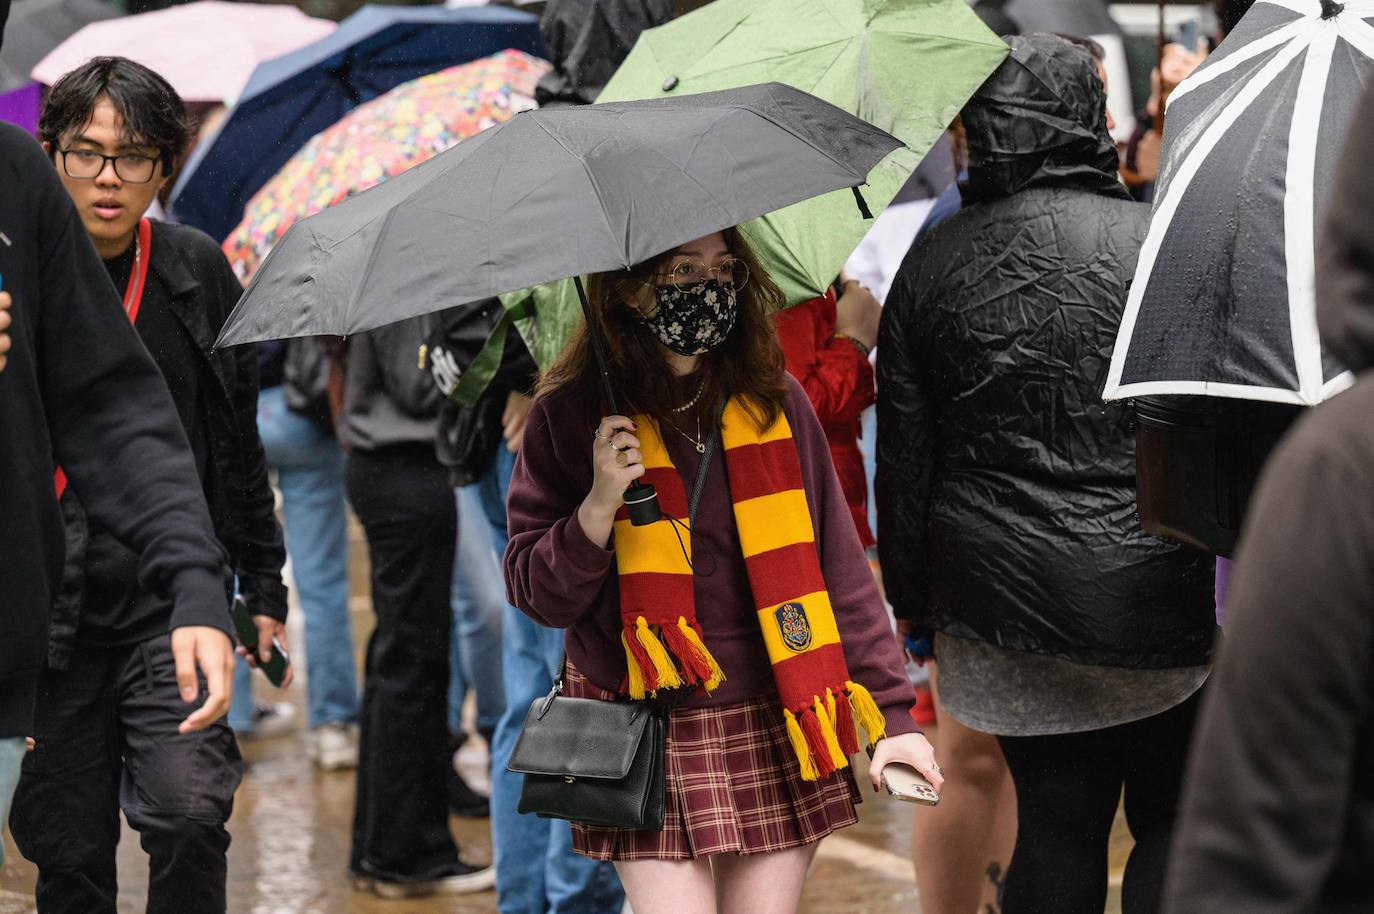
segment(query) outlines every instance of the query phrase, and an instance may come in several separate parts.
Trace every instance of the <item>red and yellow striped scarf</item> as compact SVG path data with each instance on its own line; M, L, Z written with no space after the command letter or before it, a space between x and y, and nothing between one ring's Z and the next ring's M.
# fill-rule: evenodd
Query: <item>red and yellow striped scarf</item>
M806 781L826 776L848 765L848 756L859 750L856 722L864 725L870 744L884 735L884 720L869 691L849 678L834 614L823 577L797 450L787 419L782 415L762 433L737 398L728 403L722 418L721 437L736 522L759 623L782 704L786 728ZM709 694L727 675L712 657L695 612L689 536L679 537L668 519L641 527L632 526L623 510L613 525L627 666L626 692L637 699L661 690L697 684ZM636 416L646 481L655 486L663 513L686 523L689 505L685 487L652 420Z

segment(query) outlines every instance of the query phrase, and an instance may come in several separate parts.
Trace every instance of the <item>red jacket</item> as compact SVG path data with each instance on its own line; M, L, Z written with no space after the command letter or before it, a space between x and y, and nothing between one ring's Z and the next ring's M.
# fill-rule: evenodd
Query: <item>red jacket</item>
M861 540L865 547L873 545L875 540L868 524L866 475L858 442L861 432L859 417L863 410L875 402L875 379L871 363L851 340L836 337L836 303L832 289L825 295L775 314L775 323L786 361L786 368L803 386L817 414L828 441L834 465Z

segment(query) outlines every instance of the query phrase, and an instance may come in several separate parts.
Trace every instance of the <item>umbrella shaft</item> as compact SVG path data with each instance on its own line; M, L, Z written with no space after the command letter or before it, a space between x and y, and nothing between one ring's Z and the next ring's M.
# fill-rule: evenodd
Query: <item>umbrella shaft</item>
M588 336L601 377L609 413L613 415L618 413L616 401L610 381L607 361L599 329L591 313L586 293L580 276L574 276L574 282L586 324Z

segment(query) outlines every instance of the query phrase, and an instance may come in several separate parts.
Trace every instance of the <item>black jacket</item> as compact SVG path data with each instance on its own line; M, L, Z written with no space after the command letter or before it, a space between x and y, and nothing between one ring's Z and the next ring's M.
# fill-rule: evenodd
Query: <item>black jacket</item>
M1169 868L1165 910L1171 914L1365 914L1374 908L1374 421L1374 183L1374 92L1369 92L1353 124L1334 184L1316 263L1318 314L1323 344L1357 374L1356 385L1302 418L1270 460L1246 519L1227 599L1227 634L1199 721Z
M198 357L195 366L177 366L176 374L192 371L198 373L200 390L209 394L199 404L207 432L208 467L201 484L219 540L228 551L231 568L252 612L285 621L288 596L280 575L285 558L284 540L276 517L263 449L257 430L258 359L252 345L214 350L213 341L243 290L217 245L207 235L191 227L153 221L147 296L164 298ZM53 607L49 662L54 668L64 669L76 636L85 595L84 582L91 531L81 499L72 491L62 498L67 553L61 588ZM172 617L165 625L184 624ZM166 630L163 620L156 620L157 627Z
M59 460L90 513L141 553L140 576L145 585L167 591L175 602L174 616L183 624L214 625L227 630L227 570L200 489L184 433L161 377L125 316L117 294L49 160L30 136L7 124L0 124L0 283L13 295L10 363L0 375L0 657L0 738L31 734L32 696L46 652L49 611L63 570L63 532L53 485L54 464Z
M886 590L900 618L1012 649L1100 665L1160 669L1206 662L1213 629L1211 559L1146 536L1135 520L1133 435L1127 410L1107 410L1099 398L1150 210L1130 201L1116 179L1117 157L1105 129L1103 88L1086 53L1049 35L1012 39L1013 54L975 95L963 113L971 161L964 210L918 240L900 268L885 308L878 341L878 538Z

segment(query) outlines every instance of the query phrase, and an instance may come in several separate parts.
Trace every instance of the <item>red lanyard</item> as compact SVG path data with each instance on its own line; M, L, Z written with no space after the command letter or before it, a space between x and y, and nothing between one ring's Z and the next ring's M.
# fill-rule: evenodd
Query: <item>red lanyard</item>
M151 243L151 226L148 218L142 218L138 224L136 236L134 262L123 298L123 306L131 325L136 321L146 283ZM67 478L63 470L59 465L54 471L54 483L57 499L61 498L67 485Z

